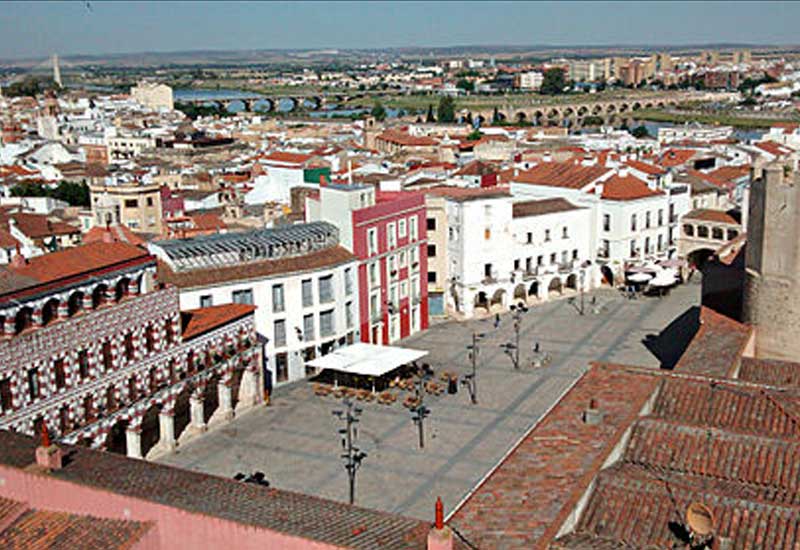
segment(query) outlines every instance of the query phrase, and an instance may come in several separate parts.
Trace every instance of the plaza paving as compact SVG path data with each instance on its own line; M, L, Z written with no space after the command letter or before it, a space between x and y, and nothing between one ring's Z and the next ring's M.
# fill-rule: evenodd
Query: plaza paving
M574 305L563 299L532 307L523 318L520 331L522 368L517 371L498 345L513 338L513 323L509 314L502 315L500 327L495 330L494 319L459 323L445 322L435 324L426 332L403 341L400 345L431 351L426 360L439 373L444 370L467 373L470 369L466 348L473 331L483 332L478 372L478 404L473 406L463 385L456 395L426 396L425 403L432 411L425 424L426 447L418 449L416 428L407 409L398 402L392 406L365 403L357 441L368 454L357 477L357 504L430 520L436 497L441 495L449 512L467 494L584 371L591 360L659 367L659 359L642 343L648 336L657 334L700 299L698 282L678 287L669 297L626 300L612 290L597 290L595 312L587 294L586 315L579 316ZM308 381L277 389L270 406L257 409L180 447L177 453L161 458L160 462L229 477L239 472L263 471L274 487L340 500L347 500L347 477L340 459L339 421L330 413L341 405L335 397L315 397ZM553 359L543 368L531 368L532 348L536 341Z

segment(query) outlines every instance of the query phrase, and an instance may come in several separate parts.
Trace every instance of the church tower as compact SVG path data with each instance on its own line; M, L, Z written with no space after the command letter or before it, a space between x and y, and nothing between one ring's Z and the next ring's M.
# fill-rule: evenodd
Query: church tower
M792 161L776 161L764 167L761 177L753 180L751 184L747 233L746 277L744 303L744 320L755 327L755 356L761 358L772 358L796 361L800 360L800 249L800 177L796 159Z

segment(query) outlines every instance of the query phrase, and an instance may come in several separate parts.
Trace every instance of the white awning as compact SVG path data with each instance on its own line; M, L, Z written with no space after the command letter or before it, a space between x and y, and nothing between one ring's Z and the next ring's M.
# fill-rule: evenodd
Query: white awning
M324 356L306 362L307 366L319 369L328 369L340 372L368 376L381 376L397 368L426 356L429 352L414 349L390 346L386 346L364 343L356 343L349 346L338 349Z

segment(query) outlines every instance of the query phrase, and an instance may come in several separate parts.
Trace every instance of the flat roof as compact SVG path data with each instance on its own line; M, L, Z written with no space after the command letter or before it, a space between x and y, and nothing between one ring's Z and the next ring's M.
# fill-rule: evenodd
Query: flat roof
M345 373L369 376L381 376L405 364L410 363L428 355L427 351L418 350L393 346L387 346L365 343L357 343L338 349L326 355L305 363L309 366L320 369L327 369Z

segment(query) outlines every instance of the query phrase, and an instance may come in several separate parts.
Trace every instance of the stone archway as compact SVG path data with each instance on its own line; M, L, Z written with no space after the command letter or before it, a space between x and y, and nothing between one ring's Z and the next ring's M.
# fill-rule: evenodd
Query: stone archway
M602 277L602 283L613 287L615 284L615 279L612 269L607 265L603 265L600 269Z
M527 293L525 284L518 284L514 289L513 296L514 300L526 300L527 296Z
M563 293L563 286L562 282L560 278L556 276L551 279L548 285L548 293L551 295L555 294L562 295Z
M150 451L158 442L160 438L160 423L159 418L160 408L157 404L153 403L143 415L141 423L141 455L146 457Z
M490 307L489 301L486 292L481 291L476 294L474 302L474 308L476 309L481 308L488 312Z
M572 273L574 274L571 274L567 277L565 285L567 289L569 289L577 291L578 278L576 274Z
M490 308L492 312L501 311L505 306L506 297L506 293L505 289L497 289L492 296L490 304Z
M127 456L127 438L126 434L129 424L128 420L122 419L115 423L110 429L106 439L106 451Z
M190 398L192 393L192 389L187 382L183 389L176 398L174 406L174 432L175 440L177 441L190 422Z
M538 300L539 296L539 291L540 285L539 281L534 281L530 286L528 290L528 297L529 301L532 297L533 298Z

